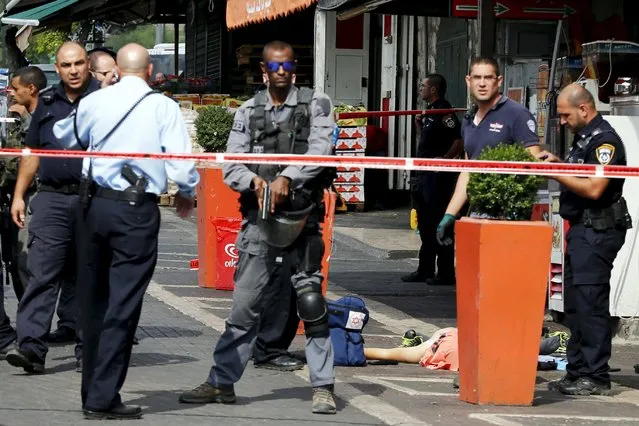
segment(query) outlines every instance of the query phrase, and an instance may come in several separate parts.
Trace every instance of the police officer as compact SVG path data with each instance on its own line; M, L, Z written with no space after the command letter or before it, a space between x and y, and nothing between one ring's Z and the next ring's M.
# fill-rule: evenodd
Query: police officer
M449 285L455 283L454 254L452 246L443 246L438 244L436 238L437 226L443 215L454 190L457 174L453 173L419 172L417 176L417 184L413 192L415 198L420 238L422 242L419 254L419 265L417 271L402 277L405 282L425 282L430 285ZM417 158L443 158L450 159L459 157L463 148L460 131L460 122L454 114L416 116L416 125L422 129L417 151ZM445 98L447 83L441 74L429 74L420 87L420 95L426 103L429 110L453 108ZM437 262L437 275L435 275L435 266Z
M464 118L461 131L467 159L477 159L485 147L493 147L502 143L511 144L522 143L532 155L538 154L540 150L535 119L525 107L500 93L500 88L503 83L503 78L500 74L499 65L495 59L486 57L479 57L471 61L470 72L466 78L466 82L470 92L476 102ZM465 206L467 202L467 187L469 179L469 172L461 172L457 181L454 193L444 215L437 228L437 239L440 244L447 245L452 245L453 241L451 231L457 217Z
M78 194L82 161L78 159L25 157L21 161L11 210L13 221L22 229L25 225L25 194L37 171L39 182L38 193L30 202L32 217L29 225L28 266L31 276L25 293L19 305L16 320L19 349L8 352L7 360L10 364L31 373L43 373L46 355L48 350L45 340L49 332L61 283L71 286L75 285L75 240L76 212L79 201ZM53 134L53 127L56 121L67 117L74 109L81 98L94 91L99 89L99 84L89 76L87 54L82 46L74 42L65 42L56 53L56 70L62 79L60 84L41 94L25 143L27 147L39 149L61 149L60 145ZM69 328L74 330L77 317L76 303L68 303L67 307L72 323ZM76 349L77 369L81 368L81 346L79 341ZM75 293L72 288L65 293L72 297Z
M304 363L290 354L288 350L296 335L299 323L299 318L297 314L297 299L295 291L291 285L291 278L296 272L295 256L283 250L281 264L275 270L271 278L272 285L268 286L268 293L263 297L270 302L265 304L260 316L256 341L253 352L253 359L255 368L269 369L280 371L294 371L304 368ZM264 81L268 89L268 75L263 75Z
M142 414L140 407L123 405L119 393L127 373L132 350L132 340L139 321L144 295L156 266L160 217L156 198L167 189L167 177L175 181L179 188L176 198L177 213L184 218L190 214L194 205L195 188L200 179L193 162L173 161L105 159L84 160L83 167L84 184L80 201L87 205L84 215L85 236L82 243L87 255L85 269L87 283L82 318L84 330L82 401L85 418L93 419L118 419L139 418ZM128 44L118 52L118 69L122 79L119 83L88 96L80 102L75 116L55 124L56 134L61 141L86 147L90 151L113 152L136 151L154 153L191 153L191 144L178 104L147 86L153 70L148 52L142 45ZM74 129L74 121L77 125L77 135Z
M296 272L291 282L297 293L297 306L300 318L305 322L306 354L313 391L313 413L334 414L336 410L333 394L334 377L333 354L329 333L327 307L321 292L321 261L324 250L319 223L323 215L318 207L322 205L323 187L330 186L330 177L321 182L326 169L306 166L248 165L234 164L224 166L225 183L239 193L243 220L237 243L240 256L235 277L233 305L223 333L214 350L215 363L205 383L179 397L182 403L235 403L234 385L242 376L255 342L259 317L266 300L267 287L272 286L274 270L282 265L281 251L293 253L296 257ZM237 153L292 153L314 155L329 155L332 151L332 135L335 128L330 99L323 94L295 87L293 81L296 64L292 47L286 43L275 41L264 46L262 72L268 76L268 89L247 102L238 110L228 142L227 151Z
M8 266L16 295L19 301L21 299L29 279L27 264L27 246L28 238L27 225L22 230L16 226L11 219L10 208L18 173L19 157L5 157L0 160L2 162L0 174L0 194L3 206L7 206L6 211L3 210L2 253L6 264L8 258ZM25 138L31 122L32 116L37 106L39 93L46 88L47 84L46 76L40 68L33 66L27 66L14 72L11 79L11 98L13 103L9 108L9 115L17 121L8 124L8 137L2 148L20 149L24 147ZM28 188L25 198L26 203L35 192L35 179ZM29 215L24 219L28 223ZM4 217L6 212L6 222Z
M22 148L31 120L32 115L36 108L38 101L38 93L46 87L47 80L43 72L38 67L26 67L18 70L11 76L11 105L8 111L8 117L16 120L8 125L7 139L2 144L3 148ZM20 230L11 220L9 210L2 212L2 239L1 246L6 268L10 272L14 290L19 301L22 297L28 280L28 271L26 267L27 249L26 230ZM5 157L0 160L0 193L4 206L9 205L17 176L19 157ZM15 349L16 334L4 309L4 286L0 284L0 359L4 359L9 351Z
M609 309L610 277L614 261L625 240L627 229L631 228L631 221L622 192L625 179L559 176L552 178L561 184L560 205L560 216L569 222L570 227L566 236L567 245L564 260L564 310L571 333L567 346L567 375L562 379L549 384L549 389L570 395L586 395L607 393L610 389L609 362L612 347L612 327ZM566 160L569 164L626 165L626 154L623 142L609 123L597 112L593 96L580 85L572 84L563 89L557 100L557 110L562 125L566 125L575 135L572 148ZM542 152L537 156L548 162L561 162L559 158L547 152Z
M115 53L108 50L109 49L98 48L89 52L89 61L90 71L93 77L101 83L102 87L105 87L118 81L115 75L116 60Z
M68 314L75 306L75 286L72 284L62 284L57 312L60 319L58 322L56 330L52 331L47 338L47 342L59 344L76 341L76 335L74 327L75 323L67 318ZM89 69L92 77L100 83L101 87L106 87L116 82L114 77L116 61L115 60L115 53L105 48L97 48L88 52L89 62ZM134 344L138 344L137 338L134 338Z

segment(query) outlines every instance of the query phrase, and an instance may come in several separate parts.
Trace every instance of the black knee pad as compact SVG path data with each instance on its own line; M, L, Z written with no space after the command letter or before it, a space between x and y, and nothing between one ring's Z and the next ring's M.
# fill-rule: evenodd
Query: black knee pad
M298 295L297 301L298 315L305 325L305 333L307 337L326 337L329 335L328 324L328 316L327 305L324 298L320 292L311 291Z
M306 236L306 245L304 249L304 253L303 258L298 268L298 272L305 272L309 273L321 270L321 265L324 254L325 247L321 235Z

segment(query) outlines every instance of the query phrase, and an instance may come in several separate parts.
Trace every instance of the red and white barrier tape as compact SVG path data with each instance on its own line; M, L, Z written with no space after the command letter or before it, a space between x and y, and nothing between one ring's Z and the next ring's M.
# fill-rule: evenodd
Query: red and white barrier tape
M466 112L467 108L451 108L449 109L440 109L418 110L388 111L364 111L344 112L336 113L336 120L381 117L401 116L414 115L441 115L462 112Z
M203 165L211 163L220 164L228 163L292 165L322 167L367 168L397 170L455 172L461 172L556 176L602 177L615 178L639 177L639 166L605 166L589 164L546 163L540 162L510 162L467 160L430 159L359 156L318 156L283 154L242 154L226 153L180 154L158 153L91 152L67 150L0 149L0 157L31 156L57 158L102 158L174 160L183 161L195 161Z

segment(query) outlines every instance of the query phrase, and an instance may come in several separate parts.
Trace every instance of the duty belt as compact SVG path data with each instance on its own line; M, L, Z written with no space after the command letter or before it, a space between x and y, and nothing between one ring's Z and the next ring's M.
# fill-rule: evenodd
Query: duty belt
M158 197L155 193L138 193L116 190L102 187L95 185L93 192L93 197L104 198L119 201L123 201L133 203L140 203L147 201L157 203Z
M37 187L39 191L48 192L52 192L59 193L67 195L79 195L79 184L52 185L41 184Z

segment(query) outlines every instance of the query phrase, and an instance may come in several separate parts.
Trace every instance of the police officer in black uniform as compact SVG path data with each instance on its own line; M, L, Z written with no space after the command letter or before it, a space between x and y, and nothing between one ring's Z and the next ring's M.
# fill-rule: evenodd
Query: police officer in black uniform
M419 254L419 265L417 271L402 277L405 282L425 282L430 285L441 284L449 285L455 283L454 258L454 250L452 245L444 246L437 243L436 230L454 191L458 174L427 171L417 173L417 184L413 190L418 220L418 227L422 244ZM459 157L463 149L459 121L455 114L416 116L416 125L421 128L421 136L417 151L417 158L443 158L450 159ZM445 98L447 83L441 74L429 74L420 87L420 95L427 104L427 109L451 109L451 105ZM435 275L435 263L437 263L437 275Z
M624 179L588 178L562 176L553 178L561 184L560 215L569 222L570 227L566 236L567 243L564 261L564 309L571 333L567 346L568 363L566 376L562 379L549 384L549 389L570 395L606 394L610 389L609 362L611 354L612 327L609 309L610 278L614 260L624 243L627 231L632 225L622 193ZM563 89L558 98L558 112L560 119L576 136L566 161L570 163L607 165L626 165L626 155L623 142L615 131L596 110L594 97L580 85L573 84ZM560 162L557 157L547 152L541 152L537 157L550 162Z
M61 283L75 284L76 267L75 238L76 216L79 203L78 190L81 177L82 159L26 157L21 161L11 210L13 221L20 227L24 227L25 209L24 194L38 171L39 183L38 192L30 202L32 217L29 226L29 247L28 266L31 276L25 293L19 305L16 322L19 348L9 352L6 358L9 363L30 373L43 373L47 349L46 338L49 333ZM41 94L25 143L27 147L38 149L62 149L53 134L53 126L57 121L67 117L76 107L81 98L100 88L99 82L90 78L87 53L82 46L74 42L65 42L56 53L56 69L61 79L60 84ZM77 370L81 369L81 345L79 337L76 348ZM71 316L77 320L77 304L73 302Z

